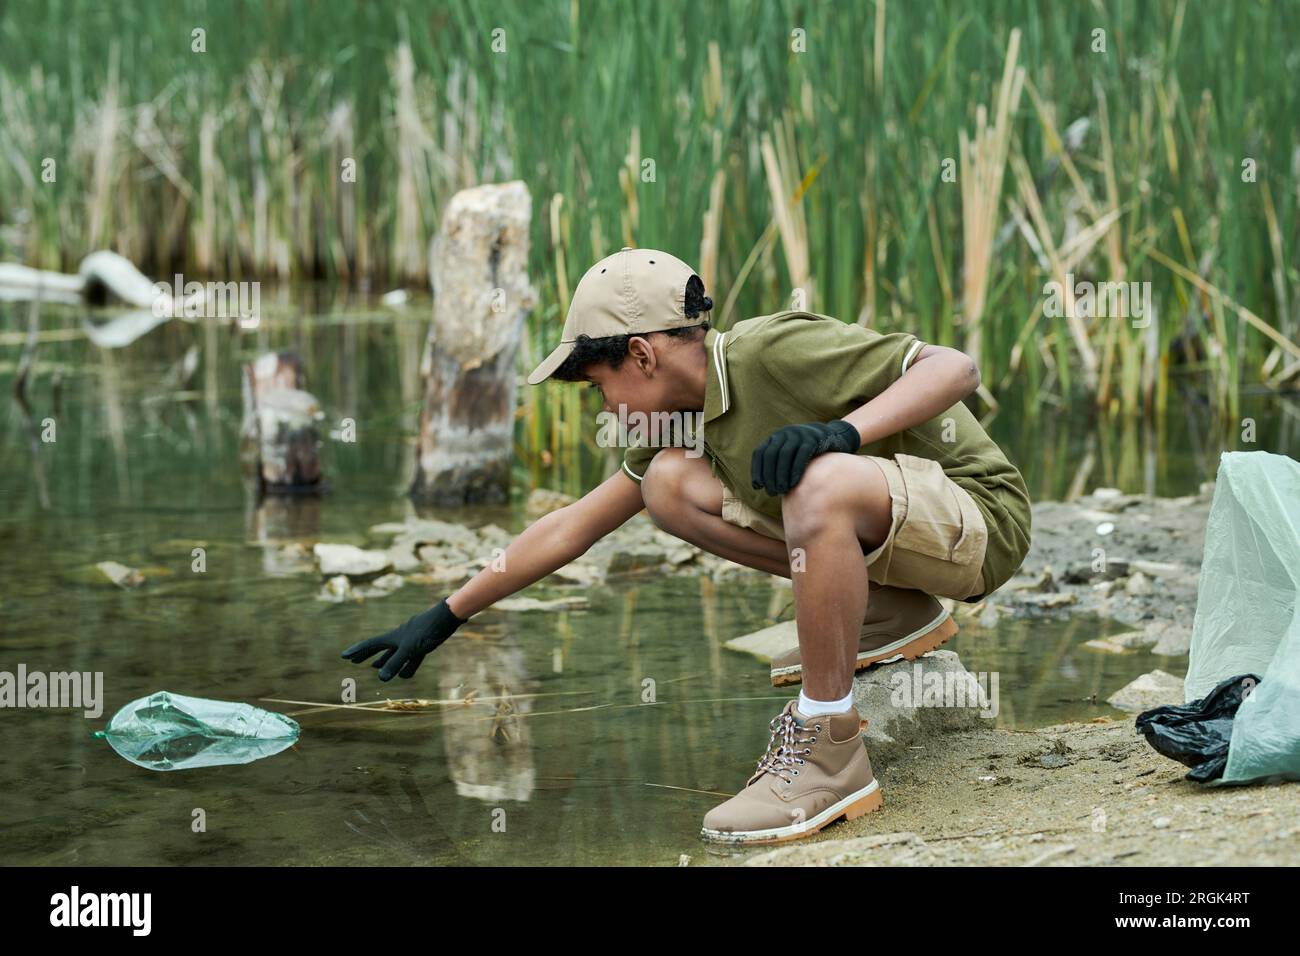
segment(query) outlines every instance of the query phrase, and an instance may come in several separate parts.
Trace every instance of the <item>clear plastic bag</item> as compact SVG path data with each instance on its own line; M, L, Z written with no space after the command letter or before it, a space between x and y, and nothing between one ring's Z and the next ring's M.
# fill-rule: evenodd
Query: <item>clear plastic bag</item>
M1300 560L1300 464L1287 457L1260 452L1222 454L1207 528L1184 700L1204 698L1218 684L1237 674L1260 674L1261 680L1236 711L1222 783L1239 783L1270 778L1300 779Z
M97 732L94 736L106 739L118 754L133 763L151 770L176 770L219 765L244 764L279 753L297 741L300 726L292 719L248 704L196 698L161 691L133 701L116 712L105 731Z

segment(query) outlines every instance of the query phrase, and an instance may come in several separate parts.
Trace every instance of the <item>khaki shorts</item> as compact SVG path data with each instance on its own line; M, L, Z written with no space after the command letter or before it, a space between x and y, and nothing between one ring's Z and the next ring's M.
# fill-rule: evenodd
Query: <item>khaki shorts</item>
M971 495L945 475L938 461L899 453L892 459L870 456L886 476L892 501L892 519L889 534L882 544L864 556L871 583L920 590L930 594L962 600L984 593L982 570L987 544L987 524ZM722 519L784 542L782 520L755 511L735 497L724 484Z

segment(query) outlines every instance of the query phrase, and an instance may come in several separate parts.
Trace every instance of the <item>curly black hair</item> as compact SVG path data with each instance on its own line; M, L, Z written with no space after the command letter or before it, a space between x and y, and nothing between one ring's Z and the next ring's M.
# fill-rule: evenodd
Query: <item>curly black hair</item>
M585 368L594 363L604 363L615 369L619 368L627 355L628 345L633 333L593 338L583 334L578 336L573 351L550 377L557 380L573 382L585 381ZM686 284L684 310L687 317L692 318L711 311L714 302L705 293L703 282L698 275L692 275ZM698 325L660 330L660 333L636 333L641 335L662 334L678 338L692 337L705 331L711 326L706 319Z

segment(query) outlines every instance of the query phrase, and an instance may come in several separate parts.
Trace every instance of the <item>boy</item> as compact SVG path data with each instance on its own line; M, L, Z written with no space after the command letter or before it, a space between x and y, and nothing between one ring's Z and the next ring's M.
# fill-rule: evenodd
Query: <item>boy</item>
M507 547L504 571L484 570L439 604L387 633L353 645L341 655L357 664L377 653L381 680L412 677L424 657L473 614L565 565L644 508L659 527L712 553L793 580L799 648L773 661L772 683L804 686L771 722L769 746L743 790L705 816L702 837L724 843L766 843L799 838L841 817L851 819L882 805L851 694L854 672L881 661L913 659L945 642L957 628L935 595L975 603L1015 573L1029 547L1030 511L1025 482L960 401L979 386L979 372L970 358L954 349L929 345L904 332L885 335L814 313L791 311L741 321L725 333L710 328L704 315L713 307L697 274L663 251L626 248L591 267L576 289L559 346L527 377L531 385L547 380L586 381L600 389L606 412L697 413L706 460L684 447L631 447L620 470L579 500L537 520Z

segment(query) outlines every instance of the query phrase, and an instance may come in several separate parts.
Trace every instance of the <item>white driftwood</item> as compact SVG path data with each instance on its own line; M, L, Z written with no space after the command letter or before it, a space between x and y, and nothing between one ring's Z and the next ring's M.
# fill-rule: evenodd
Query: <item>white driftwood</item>
M83 259L75 275L31 268L20 264L0 263L0 300L23 301L39 298L46 301L74 304L122 304L153 310L158 297L155 291L155 284L142 273L125 257L107 250L91 252ZM203 293L199 292L185 300L181 289L182 296L173 296L170 303L161 303L157 311L161 314L185 317L192 314L202 302Z
M531 197L522 181L463 189L451 199L431 248L430 271L434 294L433 316L423 366L425 397L419 431L417 466L411 494L423 502L446 505L505 501L507 497L512 453L513 419L516 395L516 359L524 318L537 300L527 275Z

